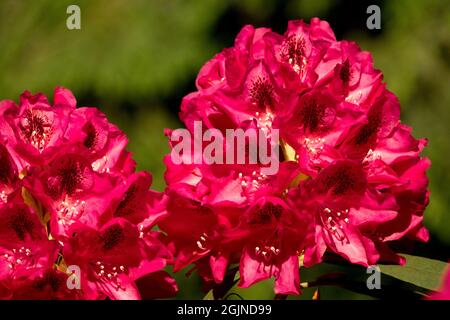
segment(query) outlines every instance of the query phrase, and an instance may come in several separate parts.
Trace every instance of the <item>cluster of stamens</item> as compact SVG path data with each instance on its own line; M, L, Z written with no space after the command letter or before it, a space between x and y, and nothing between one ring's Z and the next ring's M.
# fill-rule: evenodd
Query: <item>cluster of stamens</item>
M7 203L8 199L8 196L5 190L2 190L0 193L0 201L5 202L3 203Z
M274 118L273 114L269 111L265 111L267 112L255 112L255 116L250 118L251 121L255 121L256 123L257 128L261 129L267 133L272 129L273 120Z
M98 278L114 283L116 287L115 290L123 289L119 276L121 274L125 273L127 268L123 265L115 266L117 265L110 265L100 262L102 261L97 261L94 266L95 274L96 274Z
M279 271L273 266L277 265L276 260L279 256L281 252L280 248L271 241L267 241L264 243L254 247L254 253L258 258L259 262L258 269L263 268L264 272L267 272L276 279L279 277ZM277 241L277 239L271 239L273 240Z
M69 225L76 221L84 212L86 206L86 202L84 200L80 201L81 200L76 200L75 202L71 203L71 201L67 196L66 199L61 202L59 206L58 212L58 216L61 222Z
M279 255L280 251L281 250L273 246L269 246L265 245L261 247L257 246L255 248L255 254L259 256L261 256L267 261L268 261L273 257L271 256L275 256Z
M253 171L251 175L252 176L244 176L242 172L239 173L238 176L241 182L241 186L246 189L258 189L263 181L267 179L268 176L266 174L262 174L255 171Z
M324 226L329 231L335 236L337 240L342 241L348 240L344 232L345 224L349 223L348 215L349 211L348 209L340 210L333 210L329 208L324 208L321 215L321 219Z
M32 256L32 252L30 248L22 247L18 249L13 248L11 253L5 253L4 252L3 257L6 261L9 269L14 269L17 267L15 266L23 265L28 262L31 256Z
M91 164L92 169L97 172L102 173L110 173L110 168L108 167L103 167L107 162L107 158L108 157L104 156L103 157L95 161Z
M145 234L144 229L144 225L140 224L138 226L139 233L139 237L142 238L144 238Z
M200 237L196 242L197 247L201 250L204 251L208 250L207 246L207 242L209 237L207 234L208 233L203 233Z
M304 141L304 145L309 154L313 157L317 157L323 151L325 139L323 138L305 138Z
M376 160L380 160L381 158L381 156L380 152L374 151L371 149L369 149L364 159L363 158L363 163L368 163L372 162Z

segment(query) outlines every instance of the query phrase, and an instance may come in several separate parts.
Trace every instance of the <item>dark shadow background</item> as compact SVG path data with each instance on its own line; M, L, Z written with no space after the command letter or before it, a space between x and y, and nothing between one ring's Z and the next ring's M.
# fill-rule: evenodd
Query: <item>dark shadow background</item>
M182 97L195 89L194 84L196 75L202 64L223 48L233 45L234 38L244 24L270 27L274 30L283 33L289 19L309 19L316 16L329 21L338 39L354 40L364 49L372 52L376 67L382 70L389 89L397 94L402 104L402 120L413 128L415 137L429 137L429 145L425 153L433 162L430 172L431 203L426 213L426 224L430 229L432 237L429 244L415 246L416 254L449 260L450 236L450 161L449 125L450 91L450 6L447 0L345 1L319 0L293 0L279 1L257 0L200 0L196 1L176 0L0 0L0 99L17 100L21 91L43 92L50 96L55 86L62 85L71 89L81 105L97 106L128 135L130 142L129 148L133 153L140 169L152 171L154 178L154 187L160 191L164 189L162 157L169 151L162 128L180 126L177 114ZM381 6L382 22L381 30L367 30L366 25L366 9L371 3ZM75 3L81 7L81 30L69 31L66 27L66 7ZM187 280L180 274L180 298L199 298L198 281L195 277ZM274 298L265 283L246 292L247 297L260 298ZM335 298L364 298L342 290L330 289L324 296Z

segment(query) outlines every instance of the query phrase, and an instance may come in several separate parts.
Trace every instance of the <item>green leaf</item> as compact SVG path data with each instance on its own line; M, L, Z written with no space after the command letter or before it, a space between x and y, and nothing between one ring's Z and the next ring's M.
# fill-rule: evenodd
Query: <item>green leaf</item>
M213 290L212 289L204 296L203 300L214 300Z
M357 265L351 265L342 261L328 259L329 263L323 263L301 271L302 277L302 281L306 281L308 285L308 289L319 287L324 288L337 287L354 292L358 294L380 299L397 299L401 297L405 299L420 299L431 290L420 285L423 283L417 284L407 280L404 276L400 278L396 275L395 276L381 272L381 290L370 290L367 285L367 281L369 276L365 267ZM380 270L385 267L400 269L400 272L404 272L408 266L393 266L379 265ZM414 264L413 258L407 265ZM436 276L439 278L439 274Z
M434 290L438 288L444 271L447 265L447 263L437 260L405 254L401 254L408 260L404 266L394 265L379 265L382 273L405 282L411 283L416 286L430 290Z
M324 294L322 299L335 299L344 296L361 299L377 298L382 299L395 299L399 297L415 299L420 299L430 291L435 289L439 286L442 274L447 264L441 261L404 254L408 262L405 266L393 265L379 265L382 275L381 282L383 290L369 290L366 282L369 275L364 267L357 265L351 265L336 261L332 263L323 263L310 268L301 268L302 281L309 286L303 289L303 295L298 297L286 297L292 299L310 299L315 290L320 287ZM220 294L216 294L212 289L203 299L213 299L218 297L222 299L277 299L273 292L273 279L259 282L249 288L238 288L239 273L229 274L230 280L233 275L233 282L220 290Z

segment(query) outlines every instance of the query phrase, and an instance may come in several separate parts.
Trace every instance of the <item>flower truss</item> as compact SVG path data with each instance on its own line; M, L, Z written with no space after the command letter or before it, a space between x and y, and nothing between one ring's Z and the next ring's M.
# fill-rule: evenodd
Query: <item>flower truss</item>
M414 139L409 127L401 123L399 102L382 81L382 73L374 68L370 53L363 51L353 42L337 41L329 24L314 17L308 25L302 21L290 21L283 36L266 28L244 27L237 36L234 47L225 49L204 65L196 80L197 91L186 96L182 101L180 118L192 133L195 121L201 121L205 129L214 128L223 134L228 129L262 129L268 140L274 128L279 131L280 163L278 173L271 175L260 173L265 164L212 164L196 163L175 164L170 156L166 157L166 214L158 224L167 235L168 246L174 254L176 271L193 264L207 285L221 284L228 270L239 264L240 286L246 288L263 279L275 278L274 291L278 294L298 294L300 290L299 265L311 266L323 261L326 252L339 255L351 263L367 266L380 262L402 264L406 261L392 249L392 243L405 240L428 241L428 233L422 224L424 210L428 202L428 181L426 173L431 161L419 156L427 141ZM224 152L236 152L225 147ZM30 186L39 187L30 181Z
M176 291L176 284L162 269L171 258L171 254L161 242L159 233L150 230L162 212L158 209L163 195L149 190L152 180L150 174L143 172L135 172L135 164L129 152L125 150L127 139L123 132L109 122L97 108L76 108L76 101L71 92L63 88L56 88L52 106L43 94L32 95L28 92L21 94L19 106L11 101L0 101L0 299L133 299L159 297ZM147 285L140 293L138 284L153 283L151 291Z

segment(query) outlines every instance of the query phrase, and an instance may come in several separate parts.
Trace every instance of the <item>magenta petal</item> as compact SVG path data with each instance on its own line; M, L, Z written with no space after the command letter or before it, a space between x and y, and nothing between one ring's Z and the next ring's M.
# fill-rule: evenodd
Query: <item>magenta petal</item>
M300 279L299 262L297 256L292 256L284 262L281 265L278 276L275 281L275 290L274 288L276 294L286 294L284 295L292 294L296 295L300 293Z
M240 268L240 276L239 287L245 288L249 287L255 283L269 278L270 274L265 270L265 266L260 262L250 256L248 252L248 249L244 249L241 257Z
M61 87L57 87L55 90L54 95L54 106L58 106L62 105L70 107L71 109L75 109L77 104L77 103L76 99L71 91L65 88Z
M216 283L220 283L222 282L225 275L228 265L228 258L222 255L221 255L217 257L213 256L210 257L210 263L212 272Z

